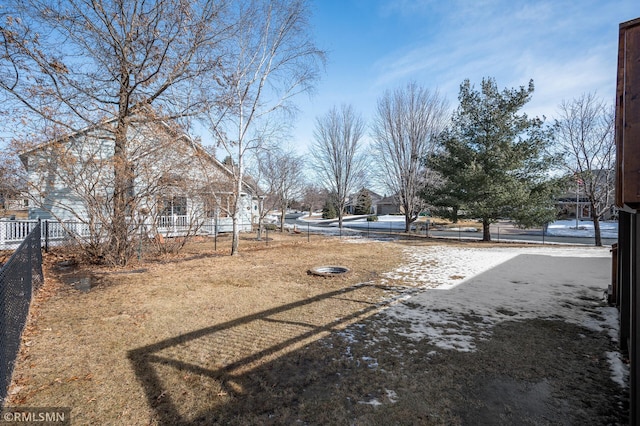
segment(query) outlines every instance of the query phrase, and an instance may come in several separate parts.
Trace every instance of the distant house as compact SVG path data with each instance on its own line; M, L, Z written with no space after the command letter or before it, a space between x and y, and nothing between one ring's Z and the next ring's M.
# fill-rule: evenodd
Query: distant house
M400 205L396 196L385 196L379 200L376 204L376 214L381 215L402 214L402 210Z
M585 197L582 191L578 192L574 191L567 191L556 200L557 218L562 219L593 220L593 215L591 205L587 197ZM617 211L613 203L608 210L602 215L601 220L612 220L616 218Z
M362 191L366 191L371 199L371 203L370 214L381 215L398 214L402 214L402 210L400 205L396 196L382 196L368 189L365 188L349 196L346 206L346 212L353 215L358 204L358 197Z
M164 122L142 121L130 124L127 156L131 164L128 177L128 219L137 224L143 224L149 232L167 233L214 225L217 231L230 231L232 219L227 216L233 199L231 171L190 138ZM28 176L29 219L49 219L64 222L78 222L86 224L108 220L112 203L114 182L113 161L114 144L112 122L105 123L38 146L21 154L20 158ZM240 220L241 230L250 230L258 214L258 200L252 187L246 183L241 194L242 204Z
M582 183L572 182L567 189L556 201L557 216L561 219L576 219L592 220L593 216L592 207L586 193ZM615 185L614 181L615 175L612 170L596 170L591 172L595 186L594 192L604 200L608 196L611 204L600 220L610 220L616 217L617 212L614 206L614 193Z
M25 219L28 217L29 203L28 197L22 194L6 193L7 194L0 192L0 218L21 219Z
M366 188L362 188L361 190L348 196L347 203L345 209L347 214L355 214L358 204L358 199L362 192L364 191L368 194L371 201L371 206L369 214L377 214L376 208L377 204L383 197L376 193Z
M576 193L576 191L567 191L557 199L556 204L557 215L559 219L576 219L576 215L578 220L588 220L592 218L590 202L586 199L582 193Z

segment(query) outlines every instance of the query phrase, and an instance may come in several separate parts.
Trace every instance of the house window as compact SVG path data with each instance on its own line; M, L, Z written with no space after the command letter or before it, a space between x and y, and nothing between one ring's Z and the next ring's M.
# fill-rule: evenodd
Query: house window
M162 207L161 216L171 216L175 215L180 216L187 216L187 198L182 196L174 196L169 198L164 198L162 201Z
M204 209L205 217L209 218L213 218L217 217L218 209L218 204L215 198L211 196L204 195L203 197L204 203Z
M220 218L228 217L233 203L234 198L232 194L220 194L217 196L204 196L204 206L206 217L211 218L219 217Z

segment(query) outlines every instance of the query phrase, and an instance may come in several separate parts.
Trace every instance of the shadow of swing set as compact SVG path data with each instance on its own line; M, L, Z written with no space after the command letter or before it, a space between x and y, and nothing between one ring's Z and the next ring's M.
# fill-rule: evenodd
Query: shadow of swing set
M222 388L222 395L238 395L239 382L247 381L247 372L258 367L261 362L288 354L330 333L335 332L376 312L382 307L391 304L393 300L375 303L359 297L359 291L373 287L388 291L386 286L364 283L318 295L184 334L129 351L128 357L138 379L143 385L147 400L162 424L188 423L192 421L183 417L178 409L181 405L174 394L166 392L160 369L171 368L176 375L193 374L217 382ZM359 309L344 317L322 324L300 321L304 316L298 311L310 309L320 310L342 301L361 305ZM252 347L251 353L242 357L228 352L235 347ZM203 418L214 413L215 408L209 407L206 411L196 414L195 418ZM206 348L207 360L198 359L199 348Z

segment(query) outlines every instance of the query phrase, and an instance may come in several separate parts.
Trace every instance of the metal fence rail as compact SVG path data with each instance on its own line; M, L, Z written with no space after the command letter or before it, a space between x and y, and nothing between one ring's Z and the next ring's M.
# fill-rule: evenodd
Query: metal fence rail
M19 247L4 266L0 270L0 406L4 405L4 401L11 380L11 376L20 345L21 335L27 319L33 291L41 285L43 281L41 245L41 234L40 225L36 223Z

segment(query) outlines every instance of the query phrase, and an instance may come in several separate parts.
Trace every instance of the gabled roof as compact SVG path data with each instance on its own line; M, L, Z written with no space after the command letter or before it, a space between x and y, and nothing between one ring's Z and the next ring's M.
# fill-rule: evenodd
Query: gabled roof
M202 145L186 133L170 125L164 120L141 120L133 121L132 124L140 123L144 123L158 126L169 135L173 137L177 140L186 142L199 154L205 158L229 177L233 177L233 171L207 151ZM72 140L77 140L83 136L95 131L105 130L110 131L109 127L116 121L116 118L112 118L61 137L40 144L30 149L20 152L18 155L24 167L26 167L26 158L31 154L56 144L65 143ZM254 181L249 177L243 178L243 185L252 192L257 193L256 189L250 182Z
M95 131L109 131L113 128L112 124L118 119L112 117L111 119L107 119L95 124L90 125L80 130L74 131L68 134L39 144L32 148L22 151L18 155L21 157L30 153L35 152L56 144L64 143ZM187 133L179 131L172 127L165 120L140 120L138 121L133 121L132 124L139 123L146 123L160 126L168 134L178 139L182 139L193 143L192 139Z
M396 205L398 204L398 200L396 196L392 195L390 196L386 196L382 198L378 201L378 204L389 204Z
M357 197L360 192L364 190L364 191L368 191L367 192L371 198L375 198L380 199L384 198L382 196L367 188L363 187L361 189L349 195L350 198Z

